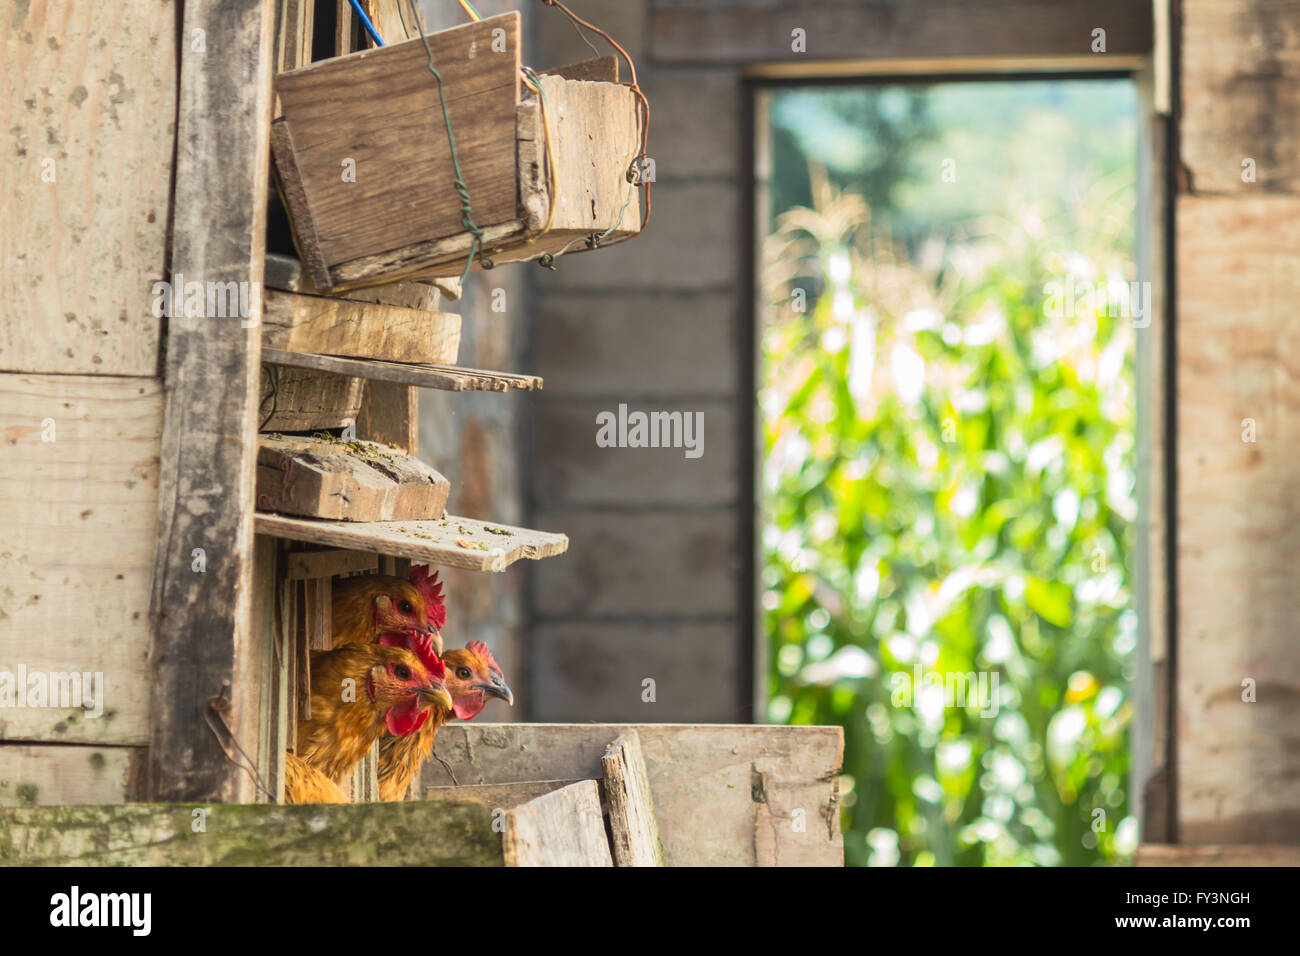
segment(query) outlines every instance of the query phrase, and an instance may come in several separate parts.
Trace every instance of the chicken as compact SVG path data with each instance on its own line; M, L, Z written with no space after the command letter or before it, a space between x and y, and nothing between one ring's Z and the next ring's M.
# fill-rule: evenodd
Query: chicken
M348 803L339 786L295 754L290 752L285 754L285 803L290 804L323 803Z
M426 635L433 645L436 653L441 654L443 647L440 632L446 621L446 612L436 574L430 575L425 566L411 568L409 581L387 575L366 575L334 581L332 596L332 644L335 648L356 643L402 644L408 631Z
M481 641L471 641L465 648L448 650L441 658L446 670L446 687L452 697L454 716L464 720L472 719L482 711L489 696L501 699L512 706L513 695L487 645ZM404 737L386 735L381 738L378 775L381 801L395 801L404 799L414 778L433 749L438 729L447 718L440 720L430 719L416 732Z
M441 723L452 710L453 701L445 686L445 669L435 656L424 660L405 648L370 644L355 644L311 654L311 719L298 722L296 753L303 761L337 784L350 773L385 731L399 738L415 733L429 722Z

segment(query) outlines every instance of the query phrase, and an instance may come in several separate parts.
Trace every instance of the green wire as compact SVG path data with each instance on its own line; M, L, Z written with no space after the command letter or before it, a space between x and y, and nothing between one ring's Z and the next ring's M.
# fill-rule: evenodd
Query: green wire
M474 236L461 281L463 287L476 255L480 253L482 245L483 230L473 221L470 195L460 167L441 76L434 64L431 47L422 30L420 35L428 57L428 69L438 82L438 90L455 176L454 185L461 199L462 226ZM414 0L408 0L417 23L420 23Z

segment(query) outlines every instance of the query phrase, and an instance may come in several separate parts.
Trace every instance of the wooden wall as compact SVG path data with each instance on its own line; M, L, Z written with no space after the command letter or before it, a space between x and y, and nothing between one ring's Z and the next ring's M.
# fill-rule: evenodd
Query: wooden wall
M1181 161L1176 230L1177 292L1177 791L1178 839L1190 843L1300 842L1300 669L1298 560L1300 556L1300 346L1295 317L1300 283L1300 8L1286 0L1183 0L1179 53ZM1243 700L1245 682L1254 682L1254 702Z
M122 801L149 733L145 677L163 403L159 377L160 321L152 314L152 284L164 277L175 125L177 4L163 0L34 0L10 6L0 20L0 128L5 129L0 166L0 595L0 672L90 672L104 675L103 714L95 718L78 708L0 708L0 804Z

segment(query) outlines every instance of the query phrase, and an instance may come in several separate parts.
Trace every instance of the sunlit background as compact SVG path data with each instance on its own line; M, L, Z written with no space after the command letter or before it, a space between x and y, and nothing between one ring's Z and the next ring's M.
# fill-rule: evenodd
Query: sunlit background
M1124 863L1138 843L1127 791L1133 662L1137 636L1131 567L1136 517L1134 335L1126 289L1135 278L1136 94L1123 80L1031 80L900 85L805 86L768 90L761 100L771 150L763 162L770 211L762 272L766 298L759 373L762 432L761 600L769 652L767 720L845 726L846 748L842 781L846 863L853 865L1090 865ZM1050 306L1048 289L1067 285L1114 290L1068 314ZM935 684L968 676L972 695L950 694Z

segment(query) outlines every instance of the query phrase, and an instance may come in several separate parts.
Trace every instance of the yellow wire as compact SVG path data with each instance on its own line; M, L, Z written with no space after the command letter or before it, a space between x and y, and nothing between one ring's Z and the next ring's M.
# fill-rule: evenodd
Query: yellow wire
M481 20L480 16L474 8L465 0L458 0L459 4L464 11L473 21L477 22Z

